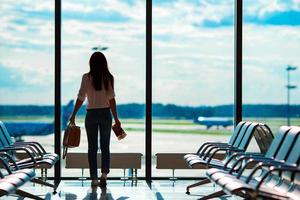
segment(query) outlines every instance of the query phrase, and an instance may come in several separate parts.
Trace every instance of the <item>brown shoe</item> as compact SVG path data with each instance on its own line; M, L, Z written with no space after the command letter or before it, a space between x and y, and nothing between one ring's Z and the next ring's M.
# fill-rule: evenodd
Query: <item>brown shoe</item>
M105 178L100 178L99 186L102 188L105 188L107 186L107 182Z

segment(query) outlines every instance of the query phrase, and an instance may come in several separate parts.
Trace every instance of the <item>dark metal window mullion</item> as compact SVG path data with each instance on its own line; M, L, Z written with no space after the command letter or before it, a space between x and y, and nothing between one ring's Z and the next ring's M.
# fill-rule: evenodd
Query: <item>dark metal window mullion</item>
M61 0L55 0L55 108L54 131L55 129L54 141L55 153L59 155L59 158L61 158ZM61 159L59 159L59 160L55 165L54 177L55 179L56 184L60 184L59 183L61 179Z
M146 144L145 151L145 179L150 182L152 178L152 0L146 0L146 117L145 122L146 136L145 146Z
M235 62L234 71L234 115L235 127L241 120L242 122L242 46L243 18L243 0L235 0L235 11L234 9L235 14L234 25L235 25L234 44L234 64Z

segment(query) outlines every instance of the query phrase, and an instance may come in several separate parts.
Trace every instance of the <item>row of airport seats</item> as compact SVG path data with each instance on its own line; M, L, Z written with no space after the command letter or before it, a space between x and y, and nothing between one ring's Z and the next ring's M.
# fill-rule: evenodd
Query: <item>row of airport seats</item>
M284 126L280 127L265 153L256 153L246 152L247 145L243 145L243 143L248 143L249 137L256 130L260 130L261 140L264 140L264 137L269 130L265 124L261 124L248 122L240 122L237 126L229 142L227 143L218 143L210 142L203 144L195 154L187 154L184 158L191 167L195 167L195 165L206 165L208 169L206 173L207 178L187 187L187 194L190 194L190 188L206 184L211 182L219 186L221 190L200 198L203 199L209 199L219 197L226 194L239 196L246 199L299 199L300 191L300 127L292 126ZM214 151L225 151L227 156L222 160L218 160L214 158Z
M35 169L39 168L43 170L44 169L48 169L54 166L54 165L59 159L58 155L53 153L47 153L40 143L36 142L13 142L4 124L0 120L0 161L1 165L0 174L0 197L12 194L16 194L22 197L26 197L34 199L42 199L42 198L33 194L27 192L21 189L25 183L30 182L50 187L54 189L55 194L57 189L55 185L47 182L47 181L36 178ZM25 152L29 158L19 159L16 155L17 152Z

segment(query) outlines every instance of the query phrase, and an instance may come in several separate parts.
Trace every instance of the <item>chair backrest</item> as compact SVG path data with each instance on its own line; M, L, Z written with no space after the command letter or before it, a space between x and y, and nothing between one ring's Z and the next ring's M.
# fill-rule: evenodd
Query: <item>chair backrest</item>
M5 126L3 122L1 120L0 122L0 128L2 133L1 134L0 139L2 142L4 144L8 146L13 144L13 142L8 131Z
M239 134L241 134L240 129L241 131L241 129L245 123L246 122L243 121L239 122L235 128L233 133L228 143L228 144L233 145L236 140L237 139Z
M238 148L240 144L244 137L244 136L246 133L249 127L252 123L253 122L245 122L240 131L236 140L235 141L232 146L236 148Z
M290 151L286 159L285 164L291 165L295 165L296 166L298 164L300 156L300 126L298 129L297 127L296 133L297 131L297 136L296 136L297 138L292 146ZM293 128L292 129L293 131Z
M271 144L268 149L268 150L265 155L266 157L274 159L277 154L284 140L288 133L291 128L292 127L286 126L281 126L278 130Z
M246 150L254 133L259 125L259 124L254 122L252 123L251 123L246 132L239 146L237 147L242 150Z
M299 129L294 127L289 130L287 135L284 140L276 156L275 157L276 160L284 162L287 158L290 152L293 147L293 146L297 139L297 137L299 134Z
M0 120L0 149L4 147L10 146L5 136L5 131L7 131L6 128L2 122ZM12 155L14 154L14 152L12 149L11 151L8 151L6 152Z
M297 131L297 138L291 148L290 152L288 154L285 164L296 166L298 166L299 168L300 162L300 127L294 127L290 130L295 130L296 133ZM283 172L282 174L282 178L286 180L291 181L293 176L293 174L289 172ZM300 175L296 175L295 178L295 179L297 182L296 178Z
M4 147L8 146L8 145L4 136L2 129L2 127L0 127L0 149Z
M268 150L274 138L274 136L270 128L265 124L259 124L261 125L257 127L257 131L254 132L254 137L257 143L261 153L265 154Z

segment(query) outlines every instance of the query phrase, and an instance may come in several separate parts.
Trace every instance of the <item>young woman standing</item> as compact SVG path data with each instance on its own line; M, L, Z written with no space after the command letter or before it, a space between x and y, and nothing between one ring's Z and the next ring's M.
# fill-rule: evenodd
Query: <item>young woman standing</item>
M107 183L107 175L110 170L110 140L112 121L111 112L115 122L119 127L121 125L117 114L115 97L114 86L114 77L109 71L106 58L101 52L94 52L89 61L90 71L82 76L81 84L74 109L69 122L75 124L75 117L77 112L87 97L87 112L85 120L85 126L87 134L88 144L88 157L91 181L92 179L91 186L95 186L106 187ZM100 183L98 183L97 156L98 146L98 129L100 133L101 164L101 172Z

